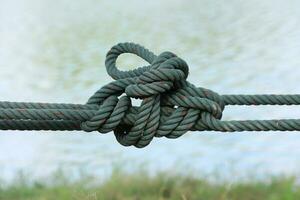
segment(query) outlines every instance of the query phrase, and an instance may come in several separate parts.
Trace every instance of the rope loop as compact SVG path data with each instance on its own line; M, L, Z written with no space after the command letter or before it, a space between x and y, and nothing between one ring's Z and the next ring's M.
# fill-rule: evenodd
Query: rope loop
M137 69L126 71L122 71L117 68L116 63L118 57L122 54L127 53L131 53L136 55L140 57L146 61L150 64L153 62L156 57L151 51L137 44L131 43L119 43L111 48L108 52L106 56L105 64L108 74L115 80L134 77L139 76L144 72L149 70L150 66L148 66L138 67Z

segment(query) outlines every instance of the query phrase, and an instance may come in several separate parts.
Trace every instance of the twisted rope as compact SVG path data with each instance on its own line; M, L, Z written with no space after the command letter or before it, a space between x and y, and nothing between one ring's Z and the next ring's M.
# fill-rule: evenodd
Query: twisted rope
M263 120L221 121L222 113L226 105L300 105L300 95L220 95L208 89L197 87L187 81L189 70L186 62L171 52L165 52L157 56L147 49L137 44L131 43L120 43L112 48L107 54L105 63L108 74L115 80L99 89L84 105L74 104L24 103L10 102L0 102L0 130L81 130L89 132L96 131L103 133L114 131L117 141L123 145L128 146L145 147L156 137L178 138L190 130L195 131L220 131L224 132L247 131L300 131L300 119ZM117 57L125 53L132 53L144 59L150 65L127 71L120 71L116 66ZM140 106L132 106L131 98L143 99Z

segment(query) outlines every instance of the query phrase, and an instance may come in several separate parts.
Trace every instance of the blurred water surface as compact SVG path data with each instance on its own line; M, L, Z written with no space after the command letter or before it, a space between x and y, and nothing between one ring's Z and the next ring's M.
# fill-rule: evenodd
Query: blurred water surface
M167 50L173 51L189 63L190 69L189 81L196 85L206 87L221 93L300 93L299 83L300 67L300 22L299 1L254 0L248 1L235 0L225 1L193 0L163 0L142 1L136 0L98 1L94 0L80 1L63 0L58 2L47 0L8 1L2 0L0 8L0 100L46 102L65 102L84 103L91 94L112 79L106 73L104 65L105 54L110 47L118 42L131 41L142 44L157 53ZM114 165L130 171L135 170L144 165L153 173L168 169L173 173L188 172L198 176L205 176L216 171L223 177L234 175L238 178L251 174L260 177L266 174L297 174L300 161L300 135L296 133L246 133L232 134L200 132L191 132L176 140L156 139L145 149L126 148L119 145L112 134L102 135L96 133L62 132L18 132L10 131L0 133L0 176L9 180L20 170L36 178L45 177L59 168L75 176L80 172L101 176L109 174ZM224 119L300 118L300 109L296 107L273 107L255 108L234 107L226 109ZM144 64L141 59L126 55L121 57L120 65L126 70Z

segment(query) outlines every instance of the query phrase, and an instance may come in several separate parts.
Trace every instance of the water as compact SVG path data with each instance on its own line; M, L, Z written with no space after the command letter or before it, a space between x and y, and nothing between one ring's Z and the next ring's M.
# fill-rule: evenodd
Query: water
M157 53L167 50L173 51L189 63L190 71L189 81L196 85L206 87L221 93L300 93L299 83L300 24L299 1L254 0L245 2L236 0L226 1L214 1L204 0L198 1L170 0L162 1L156 0L143 2L138 0L114 1L74 1L66 0L54 3L50 0L40 1L31 0L14 2L4 0L0 8L0 82L1 100L45 102L63 102L84 103L91 94L111 79L106 73L104 66L105 55L111 46L119 42L132 41L143 45ZM114 165L132 172L142 166L154 173L158 171L169 170L173 173L191 173L197 176L206 176L216 172L223 177L234 175L236 179L250 175L261 178L266 174L276 175L283 174L297 174L300 161L300 135L296 133L247 133L231 134L204 132L191 132L176 140L156 139L145 149L126 148L119 145L112 134L102 135L94 133L71 132L18 132L10 131L0 133L0 176L4 179L11 180L20 170L35 178L47 177L59 168L75 177L81 172L102 177L108 175ZM296 107L267 107L255 108L234 107L226 109L224 119L300 118L300 109ZM133 56L122 56L120 63L125 70L144 63Z

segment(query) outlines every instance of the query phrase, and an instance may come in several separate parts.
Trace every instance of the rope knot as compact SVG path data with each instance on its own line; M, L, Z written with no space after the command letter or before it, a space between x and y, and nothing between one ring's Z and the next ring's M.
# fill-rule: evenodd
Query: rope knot
M88 131L96 130L105 133L113 130L118 141L125 146L133 145L137 147L143 147L149 144L154 137L160 137L177 138L195 127L198 129L207 129L207 122L210 118L221 119L224 103L222 98L215 92L202 88L198 88L186 81L189 71L187 63L176 55L170 52L164 52L157 56L147 49L136 44L130 43L122 43L115 46L108 52L105 63L108 74L115 80L102 88L98 91L89 99L88 104L95 104L99 105L99 111L92 118L81 125L82 129ZM140 67L133 70L125 71L119 70L116 66L117 57L124 53L132 53L142 58L150 64L148 66ZM130 97L142 99L142 104L138 107L132 106ZM119 98L124 92L126 95ZM129 114L131 112L134 116Z

